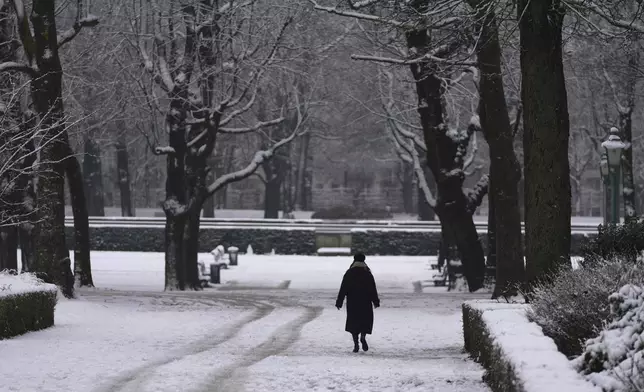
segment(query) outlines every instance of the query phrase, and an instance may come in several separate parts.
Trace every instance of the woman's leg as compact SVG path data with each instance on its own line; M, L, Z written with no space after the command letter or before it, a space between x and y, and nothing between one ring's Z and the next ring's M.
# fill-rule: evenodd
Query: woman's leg
M359 350L359 342L358 344L359 334L357 333L353 333L352 335L354 344L354 348L353 352L358 352Z
M360 342L361 340L363 350L366 351L368 351L368 345L366 339L366 333L361 333Z

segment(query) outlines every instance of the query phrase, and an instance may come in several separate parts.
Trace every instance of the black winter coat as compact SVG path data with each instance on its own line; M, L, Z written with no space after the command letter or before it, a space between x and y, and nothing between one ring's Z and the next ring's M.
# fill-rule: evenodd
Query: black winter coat
M345 330L353 334L360 333L372 334L373 324L373 306L379 307L380 303L374 278L370 270L364 262L354 262L344 275L336 303L336 307L341 308L346 295L347 299L347 316Z

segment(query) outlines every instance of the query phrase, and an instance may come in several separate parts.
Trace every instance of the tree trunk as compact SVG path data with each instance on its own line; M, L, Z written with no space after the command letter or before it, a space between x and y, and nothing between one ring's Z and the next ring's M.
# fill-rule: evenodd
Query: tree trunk
M518 187L521 175L520 166L514 151L514 137L506 102L502 77L501 56L501 49L499 41L497 20L490 0L470 0L470 4L477 10L477 19L481 33L477 53L477 62L481 73L479 87L480 95L479 112L482 129L489 146L490 156L490 199L503 208L494 208L494 235L496 239L496 255L497 259L496 280L493 298L497 298L502 295L516 295L525 275L522 246L522 237Z
M492 267L496 269L497 263L497 253L496 249L497 245L496 234L495 203L492 194L493 193L488 193L488 215L487 238L487 255L486 264L488 267Z
M296 210L303 210L308 207L306 198L306 194L305 187L306 189L305 178L309 159L310 133L305 133L300 139L300 152L298 162L295 196L296 200Z
M264 210L264 219L279 219L279 212L281 205L281 176L277 176L266 182L265 187Z
M18 271L17 248L18 250L18 231L16 226L12 225L10 226L0 227L0 271L5 270L5 269Z
M433 208L429 204L426 199L424 192L419 186L417 189L418 219L420 221L434 221L436 217Z
M441 80L430 64L422 63L409 65L416 84L418 103L417 109L420 116L427 153L427 162L437 183L437 203L435 211L449 235L453 238L462 258L464 273L471 293L483 287L485 271L485 257L472 216L467 210L468 204L462 188L464 177L462 162L456 157L461 144L447 135L447 128L443 122L443 109L441 99L442 89ZM429 35L425 29L406 32L407 45L421 55L429 50Z
M527 281L531 285L555 272L561 266L570 266L571 230L570 224L571 212L571 193L568 150L569 146L569 119L562 56L562 25L564 17L564 6L559 0L544 0L540 1L520 0L517 6L520 31L523 119L524 131L523 146L524 150L525 202L525 238Z
M197 213L193 213L188 216L186 220L186 226L183 233L184 239L183 252L184 258L186 282L185 287L195 290L201 290L201 285L198 276L198 260L199 238L200 217L199 214L200 209L196 209ZM209 199L213 199L212 195Z
M71 147L68 146L68 156L65 161L65 169L67 176L74 220L74 274L76 287L86 286L90 287L94 286L92 277L90 253L89 220L83 180L83 176L80 165L77 159L73 154Z
M402 187L403 209L406 214L412 214L414 211L413 199L414 187L414 172L413 167L410 163L406 162L401 162L401 175L402 179L401 183Z
M62 69L58 53L57 34L54 2L47 0L35 0L32 6L31 20L34 32L35 55L40 75L32 80L31 89L34 106L40 117L40 125L43 138L40 148L40 161L38 167L38 207L39 223L36 227L35 254L33 270L48 282L57 284L65 296L70 298L74 296L73 275L70 268L69 254L65 240L65 214L64 197L65 175L65 161L67 157L68 145L62 96Z
M639 54L634 49L630 49L634 51L629 55L628 70L628 76L626 96L627 105L624 107L618 104L619 119L622 141L627 144L622 156L622 171L624 211L624 216L625 222L630 222L637 219L636 198L633 170L632 121L632 116L635 104L635 86L637 83L637 74L639 66Z
M26 157L23 163L24 172L19 175L18 180L18 188L21 192L21 206L23 210L23 221L18 227L18 234L21 252L22 272L29 272L33 270L35 253L34 248L35 237L34 236L34 224L37 212L36 208L36 196L34 184L35 174L30 172L28 168L32 168L37 159L35 152L35 146L33 138L25 144L25 149ZM31 117L25 121L23 126L31 128L35 127L35 117Z
M116 155L117 165L118 181L121 198L121 206L122 216L129 217L134 216L134 211L132 203L131 188L131 180L129 170L129 160L127 146L124 138L120 137L116 145Z
M33 229L34 227L32 223L22 223L18 228L18 232L21 254L21 259L22 265L21 272L29 272L33 271L35 253L34 246L34 236Z
M180 290L184 290L185 284L184 275L182 276L181 272L184 271L182 259L183 257L183 239L184 223L185 219L180 217L178 218L170 215L166 215L165 242L165 291Z
M432 221L436 220L436 215L434 210L432 206L427 202L427 198L424 191L418 183L417 196L418 211L419 221ZM431 172L428 168L425 159L423 159L422 167L425 174L425 178L428 186L431 192L435 195L437 194L437 189L436 182Z
M102 176L102 167L99 146L86 136L84 141L85 151L83 162L84 187L87 198L87 210L89 216L105 216L104 205L104 196Z

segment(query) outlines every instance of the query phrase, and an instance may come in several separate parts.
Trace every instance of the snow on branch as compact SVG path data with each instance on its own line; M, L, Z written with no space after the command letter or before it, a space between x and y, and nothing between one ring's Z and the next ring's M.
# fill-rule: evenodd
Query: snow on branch
M400 148L405 152L407 158L411 158L411 162L413 167L414 173L418 182L418 185L421 190L426 201L433 209L436 205L436 200L428 184L425 176L425 172L422 167L419 151L419 149L415 147L411 140L400 139L399 124L396 124L395 120L390 119L387 123L387 127L393 137L395 145ZM403 158L407 163L409 160Z
M564 2L564 4L575 11L575 7L586 9L597 15L613 26L616 27L640 33L644 33L644 23L638 23L637 13L633 14L634 16L633 20L626 20L613 17L610 13L602 9L598 4L591 0L585 0L581 1L577 0L569 0Z
M351 59L355 60L368 61L401 65L408 65L421 63L431 61L452 65L461 65L472 66L477 63L473 61L467 61L451 60L438 57L434 56L432 53L428 53L420 57L413 59L401 59L381 57L377 56L359 55L351 55Z
M343 10L336 7L324 6L320 5L314 0L309 0L313 5L316 10L324 11L333 14L341 16L364 20L385 24L400 28L412 28L415 26L412 24L399 21L393 19L385 18L369 14L362 13L354 11Z
M58 48L60 48L65 44L72 40L78 35L82 28L94 27L99 24L99 17L90 14L83 18L78 20L74 23L73 27L66 31L60 34L57 38Z
M224 175L219 178L207 188L207 194L212 195L220 189L230 183L239 181L252 176L263 163L272 158L277 150L293 141L297 137L302 135L307 131L301 132L300 130L305 121L305 113L303 113L298 94L294 93L295 106L297 115L296 119L296 123L290 135L280 140L267 149L256 152L254 157L250 163L244 168L235 172Z
M157 146L159 147L155 147L154 151L155 155L166 155L175 154L176 152L174 148L169 146Z
M472 215L481 204L484 198L487 194L489 189L489 175L485 174L479 180L473 189L468 192L467 197L467 208L469 213Z
M355 10L375 4L379 2L381 0L363 0L354 2L351 0L347 0L347 2L350 7L351 8Z
M15 71L24 73L33 78L38 77L38 70L35 68L27 64L18 62L5 62L0 64L0 72Z
M244 168L235 172L224 175L219 178L207 188L207 194L212 195L225 186L230 183L239 181L247 178L254 174L261 164L272 158L274 154L278 149L294 140L296 136L302 135L301 134L296 127L296 130L287 137L279 141L268 149L259 151L256 152L254 157L250 163Z
M264 127L272 126L280 124L286 119L283 117L281 117L276 119L268 121L261 121L250 127L234 128L229 128L223 127L219 129L219 132L227 134L241 134L254 132Z

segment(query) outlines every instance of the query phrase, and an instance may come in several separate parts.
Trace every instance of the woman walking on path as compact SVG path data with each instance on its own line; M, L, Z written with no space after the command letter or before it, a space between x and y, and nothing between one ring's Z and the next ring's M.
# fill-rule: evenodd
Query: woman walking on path
M354 348L353 352L359 352L359 337L364 351L368 351L368 345L366 339L366 334L372 333L374 315L373 314L373 307L378 308L380 303L374 278L370 270L365 262L365 256L362 254L355 254L353 263L344 275L336 303L336 309L341 309L345 297L347 297L347 314L345 330L353 335Z

